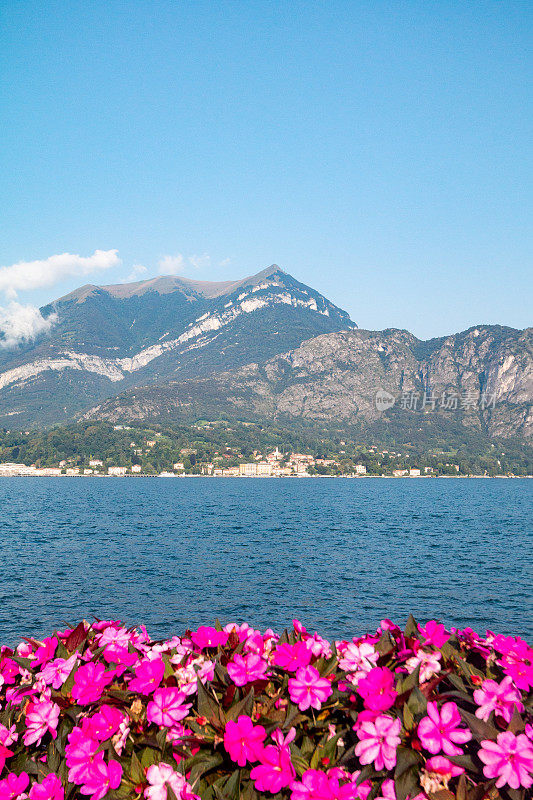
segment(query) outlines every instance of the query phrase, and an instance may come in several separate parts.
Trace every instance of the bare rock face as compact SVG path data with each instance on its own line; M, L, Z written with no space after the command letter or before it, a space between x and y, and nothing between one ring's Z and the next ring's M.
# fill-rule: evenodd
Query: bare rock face
M253 363L234 371L229 371L200 380L188 380L147 387L127 393L92 410L85 416L114 420L171 419L189 415L231 414L244 418L297 419L323 423L370 424L381 419L393 419L396 413L437 415L443 425L457 423L491 437L519 437L530 440L533 433L533 367L532 330L521 331L495 326L480 326L444 339L422 342L406 331L392 330L377 332L354 330L327 334L308 340L296 348L267 360L264 364ZM376 394L379 390L387 393L394 402L387 410L376 406Z

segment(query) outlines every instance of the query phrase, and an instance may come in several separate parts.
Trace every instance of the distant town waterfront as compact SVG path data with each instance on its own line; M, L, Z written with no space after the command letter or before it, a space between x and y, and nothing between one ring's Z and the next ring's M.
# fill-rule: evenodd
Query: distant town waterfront
M533 503L529 481L447 480L225 480L101 480L88 476L85 480L15 479L0 480L0 556L4 568L0 591L0 643L11 643L26 635L48 635L53 628L82 618L122 618L129 623L146 623L153 637L168 636L190 625L242 619L261 627L284 628L295 616L327 636L344 636L372 629L385 617L400 620L412 612L421 620L438 617L448 624L533 637L531 590L532 558L530 524Z

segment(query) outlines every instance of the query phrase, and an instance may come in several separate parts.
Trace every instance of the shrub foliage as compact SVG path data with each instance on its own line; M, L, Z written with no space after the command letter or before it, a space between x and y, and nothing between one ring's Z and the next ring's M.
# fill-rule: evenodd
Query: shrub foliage
M404 630L384 619L376 633L333 643L307 631L299 622L280 636L270 630L261 633L245 624L198 628L165 641L151 641L144 627L129 629L117 621L85 622L40 641L26 639L14 650L4 646L0 651L0 799L67 800L73 798L159 800L286 798L293 800L424 800L524 799L533 784L533 650L520 638L451 629L433 621L422 627L410 618Z

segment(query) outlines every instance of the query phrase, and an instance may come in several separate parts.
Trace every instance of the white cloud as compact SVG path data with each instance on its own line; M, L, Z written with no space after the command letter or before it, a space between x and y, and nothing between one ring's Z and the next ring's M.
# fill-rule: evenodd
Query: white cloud
M5 308L0 307L0 347L5 349L14 347L25 342L32 341L40 335L48 332L57 320L57 314L52 314L45 319L38 308L30 305L25 306L16 302L12 302Z
M138 281L142 276L148 272L147 268L145 266L138 264L133 266L132 270L125 280L127 282Z
M159 274L166 275L176 275L182 273L187 265L182 254L178 254L174 256L166 255L158 261Z
M223 267L229 265L231 261L231 258L228 257L219 262L219 266Z
M96 271L105 270L122 264L116 250L95 250L92 256L86 257L68 253L50 256L47 260L23 261L7 266L0 267L0 291L4 291L9 297L14 297L18 291L27 291L52 285L68 277L77 275L82 276Z
M201 255L193 255L189 257L189 261L192 266L197 269L210 266L211 260L209 254L205 253Z

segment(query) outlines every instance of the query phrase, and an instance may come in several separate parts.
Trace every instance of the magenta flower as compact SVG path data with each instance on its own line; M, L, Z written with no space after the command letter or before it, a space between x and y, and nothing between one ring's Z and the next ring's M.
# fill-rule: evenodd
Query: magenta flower
M312 707L319 710L323 702L325 702L332 693L331 685L329 681L321 677L317 669L311 666L298 668L295 677L289 679L288 683L289 695L292 702L298 705L299 709L302 711Z
M278 666L288 671L295 672L298 668L308 666L312 657L312 652L308 647L305 642L299 641L292 645L286 643L278 644L273 655L273 663Z
M219 645L225 645L229 637L229 633L225 631L220 631L213 627L205 626L200 626L196 631L192 633L191 638L193 642L199 649L210 648L215 648Z
M533 666L525 661L515 660L512 658L504 658L501 662L505 675L511 677L518 689L528 693L533 686Z
M270 745L263 749L259 756L260 764L252 769L250 773L250 777L255 783L255 789L261 792L266 791L276 795L283 788L290 786L295 777L295 771L291 761L290 752L289 748L284 746L281 747Z
M354 782L349 782L341 785L338 777L329 775L313 769L309 769L304 772L300 782L296 781L291 784L291 800L355 800L358 796L358 788Z
M82 784L89 775L91 769L94 762L103 759L103 752L97 753L101 743L95 738L91 736L90 724L88 720L84 719L81 727L75 727L68 736L68 743L65 747L66 763L69 770L68 777L69 781L78 784Z
M191 704L182 704L186 697L180 690L174 687L167 688L158 688L154 693L152 701L148 703L146 714L148 721L164 727L171 727L186 717Z
M128 686L128 691L138 692L146 695L151 694L154 690L158 688L163 678L165 670L165 665L162 658L152 660L144 659L135 670L135 677L130 682Z
M432 645L438 648L442 647L452 634L448 633L444 625L433 620L429 620L424 629L420 624L418 628L424 638L423 643L425 645Z
M0 743L0 775L3 770L7 759L13 755L13 751L8 748L4 745Z
M525 734L516 735L509 731L497 735L497 741L485 740L481 741L481 747L478 756L485 765L483 769L484 775L490 779L496 778L496 787L500 788L507 784L513 789L530 788L533 783L533 745Z
M254 726L250 717L243 715L239 715L237 722L230 720L226 725L224 736L224 745L232 760L236 762L240 767L244 767L248 761L257 761L263 748L262 742L265 738L266 734L264 727L260 725Z
M38 674L38 678L42 679L47 685L52 685L55 690L59 689L67 679L78 660L77 654L73 654L69 659L58 658L48 662Z
M57 648L58 640L56 637L46 637L43 641L40 647L37 648L34 659L32 663L32 668L48 661L53 657Z
M471 732L465 728L460 728L461 718L457 705L453 702L444 703L439 713L437 703L430 701L427 705L427 716L420 721L418 728L418 734L423 747L435 755L443 752L448 756L462 755L463 751L456 745L465 743L471 740L472 736Z
M249 653L244 657L238 654L235 655L233 661L228 663L227 668L230 677L236 686L242 686L248 683L264 678L268 666L262 657L254 653Z
M34 743L39 744L46 733L50 732L54 740L57 736L56 730L58 723L60 710L58 705L50 701L43 701L39 702L29 702L26 708L26 730L23 737L24 744L27 746Z
M50 773L43 779L41 783L35 784L30 788L29 796L30 800L64 800L64 790L58 776L53 773Z
M506 676L499 685L495 680L485 680L481 688L474 691L473 696L475 701L479 706L475 713L478 718L487 721L493 711L504 719L508 723L510 722L515 706L520 713L525 709L521 701L521 695L514 685L511 676Z
M4 780L0 780L0 797L3 800L15 800L24 793L29 783L29 775L25 772L21 772L20 774L10 773Z
M440 756L433 756L426 761L425 769L430 772L449 777L457 777L465 772L464 768L454 764L444 756Z
M385 767L390 770L396 765L396 753L400 740L401 721L386 715L380 715L374 721L366 720L357 727L356 733L360 740L355 747L355 753L363 765L374 763L377 771Z
M0 744L8 746L18 740L18 735L16 731L16 725L14 724L9 728L0 723Z
M119 728L124 719L123 713L115 707L106 704L101 706L99 712L87 719L90 724L90 736L100 741L104 741L112 737Z
M357 691L363 698L365 707L372 711L379 712L389 709L394 703L397 697L397 693L394 688L395 681L393 673L387 667L374 667L369 671L367 675L358 682L357 687Z
M113 677L113 673L107 673L104 666L98 663L90 662L85 665L80 667L75 674L72 692L72 697L81 705L86 705L97 701L101 696L104 689L111 681Z
M103 759L94 762L90 770L88 775L80 789L81 794L91 795L91 800L101 800L110 790L118 788L121 782L122 774L122 767L119 762L112 760L107 764Z

